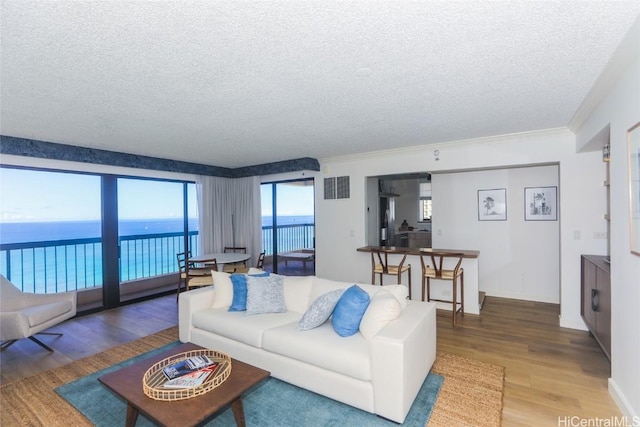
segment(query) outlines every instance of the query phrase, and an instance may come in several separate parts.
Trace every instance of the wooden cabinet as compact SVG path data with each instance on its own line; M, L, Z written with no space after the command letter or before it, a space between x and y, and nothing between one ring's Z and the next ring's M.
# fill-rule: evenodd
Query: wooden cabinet
M431 237L431 232L409 232L409 248L429 248L432 246Z
M588 328L602 349L609 360L611 359L611 301L610 272L609 265L604 256L587 255L583 255L581 261L581 314Z
M431 239L431 233L422 231L400 231L397 236L395 246L413 248L430 248L432 244Z

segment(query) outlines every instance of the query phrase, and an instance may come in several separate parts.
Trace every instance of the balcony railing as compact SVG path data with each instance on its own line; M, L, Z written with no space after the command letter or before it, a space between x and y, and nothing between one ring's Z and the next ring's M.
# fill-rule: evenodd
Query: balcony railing
M278 253L293 251L299 249L309 249L315 247L314 242L315 242L314 233L315 229L313 223L303 223L305 224L282 225L277 227L277 249ZM267 256L273 255L273 226L262 226L262 246Z
M52 293L93 288L102 286L102 243L101 238L80 239L0 244L0 272L23 291L41 293ZM172 233L151 234L120 237L120 278L122 282L165 274L178 272L176 253L184 251L184 234L180 232ZM198 231L189 232L189 247L198 248Z
M23 291L41 293L51 293L102 287L102 245L101 238L78 239L0 244L0 272ZM176 253L184 251L184 235L180 232L123 236L120 237L120 280L123 282L178 272ZM291 225L279 226L277 230L278 252L284 252L314 247L314 224L297 224ZM262 241L267 255L271 255L273 246L273 227L268 226L262 228ZM189 248L197 248L199 236L197 231L191 231L189 235Z

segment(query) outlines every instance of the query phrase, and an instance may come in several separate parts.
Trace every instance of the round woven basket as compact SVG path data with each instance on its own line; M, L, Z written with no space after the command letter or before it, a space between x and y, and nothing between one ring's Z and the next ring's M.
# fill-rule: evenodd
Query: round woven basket
M173 355L156 363L147 370L143 378L143 392L149 397L156 400L167 401L173 401L186 399L201 395L214 389L224 382L229 376L231 372L231 358L226 354L213 350L202 349L204 350L194 350ZM219 364L215 372L207 377L201 385L193 388L187 388L171 389L162 387L168 381L163 372L164 367L174 364L191 357L205 355L214 362L218 362Z

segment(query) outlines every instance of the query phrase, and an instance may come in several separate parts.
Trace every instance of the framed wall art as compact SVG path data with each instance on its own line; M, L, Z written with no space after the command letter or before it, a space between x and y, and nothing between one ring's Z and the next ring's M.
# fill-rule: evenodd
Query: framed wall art
M524 189L525 193L525 221L556 221L558 217L557 214L557 187L527 187Z
M640 256L640 121L627 131L628 165L629 205L629 217L630 249L632 253Z
M506 189L500 189L478 190L478 221L503 221L507 219L506 200Z

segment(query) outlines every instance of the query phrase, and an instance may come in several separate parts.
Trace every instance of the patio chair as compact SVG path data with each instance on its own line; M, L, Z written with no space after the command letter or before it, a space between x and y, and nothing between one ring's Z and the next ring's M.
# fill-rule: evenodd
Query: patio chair
M14 285L5 277L0 274L0 341L0 351L4 351L19 339L28 338L50 352L54 350L33 336L37 334L56 335L61 336L61 333L41 332L47 329L75 316L77 305L77 292L69 292L49 294L40 294L23 292Z

